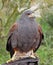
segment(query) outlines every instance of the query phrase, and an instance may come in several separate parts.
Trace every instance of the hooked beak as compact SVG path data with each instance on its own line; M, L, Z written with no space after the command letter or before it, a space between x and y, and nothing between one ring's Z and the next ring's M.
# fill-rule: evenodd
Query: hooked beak
M27 16L30 18L35 18L35 14L33 13Z

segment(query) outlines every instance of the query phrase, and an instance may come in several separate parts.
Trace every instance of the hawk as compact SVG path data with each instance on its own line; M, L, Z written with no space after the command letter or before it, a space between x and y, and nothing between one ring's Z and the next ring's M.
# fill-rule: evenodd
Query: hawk
M10 56L13 57L17 51L21 51L19 52L23 53L23 55L30 51L31 50L33 50L33 52L37 51L37 49L38 49L40 45L42 40L44 37L41 27L36 21L35 19L36 19L34 15L34 12L30 10L25 10L21 15L19 20L14 23L11 28L10 28L8 37L6 47L7 51L11 52L10 53ZM18 53L17 52L17 54L18 54Z

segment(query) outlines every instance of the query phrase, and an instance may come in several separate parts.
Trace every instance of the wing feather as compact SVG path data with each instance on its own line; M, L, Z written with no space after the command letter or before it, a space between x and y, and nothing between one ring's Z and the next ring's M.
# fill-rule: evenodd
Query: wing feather
M36 48L34 48L34 52L36 52L36 50L40 47L42 39L44 39L44 37L41 26L40 25L39 23L38 27L39 39L38 37L37 44L38 44Z
M14 23L10 29L9 32L7 42L6 46L6 50L9 51L12 49L11 42L11 38L13 34L13 33L17 28L18 24L16 23Z

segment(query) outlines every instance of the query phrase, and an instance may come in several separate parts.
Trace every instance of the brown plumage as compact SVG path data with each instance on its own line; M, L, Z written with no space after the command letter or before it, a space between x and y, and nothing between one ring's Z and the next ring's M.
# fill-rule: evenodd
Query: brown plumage
M43 35L41 27L35 20L34 16L31 15L33 12L29 10L25 11L24 11L21 16L19 21L15 22L10 29L8 38L6 48L8 52L9 50L11 57L12 57L15 52L15 51L19 50L21 52L27 52L31 50L34 50L34 52L38 49L40 45L43 38Z

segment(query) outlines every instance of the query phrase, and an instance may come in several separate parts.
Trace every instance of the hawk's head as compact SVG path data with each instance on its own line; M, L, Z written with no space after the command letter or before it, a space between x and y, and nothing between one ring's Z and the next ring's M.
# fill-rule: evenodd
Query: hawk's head
M35 16L33 11L29 10L26 10L22 13L21 18L25 19L23 18L28 19L35 19Z

